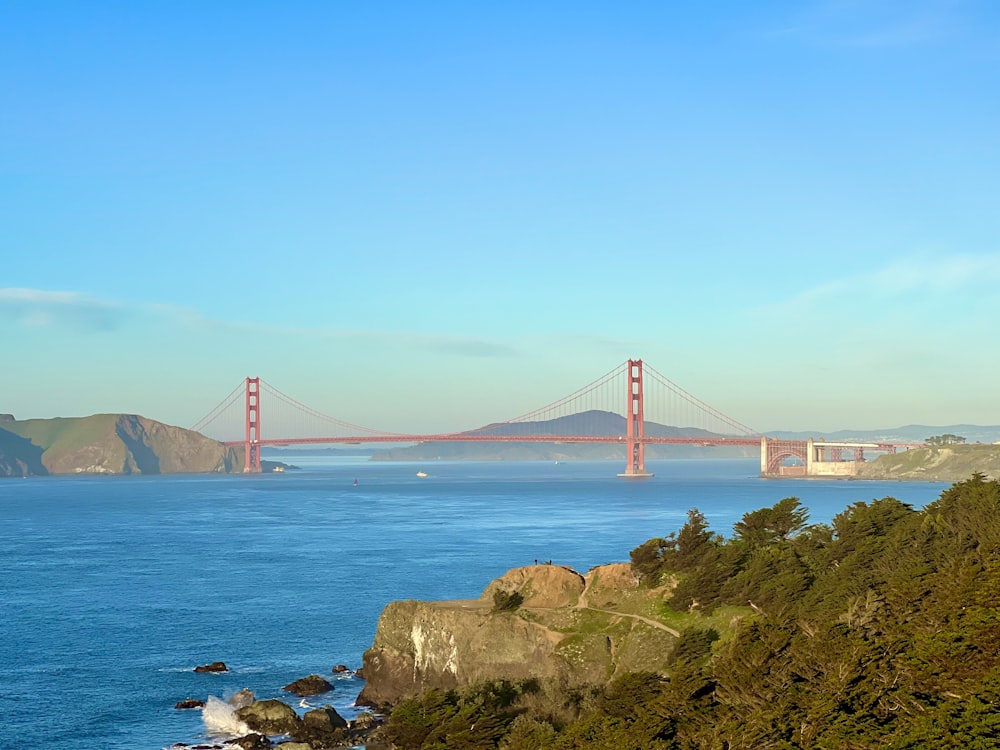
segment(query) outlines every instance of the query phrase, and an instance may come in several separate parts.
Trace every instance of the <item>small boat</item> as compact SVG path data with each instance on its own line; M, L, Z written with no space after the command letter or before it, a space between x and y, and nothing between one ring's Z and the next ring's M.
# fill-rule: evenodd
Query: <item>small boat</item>
M423 478L429 476L424 472L419 470L416 474L417 477Z

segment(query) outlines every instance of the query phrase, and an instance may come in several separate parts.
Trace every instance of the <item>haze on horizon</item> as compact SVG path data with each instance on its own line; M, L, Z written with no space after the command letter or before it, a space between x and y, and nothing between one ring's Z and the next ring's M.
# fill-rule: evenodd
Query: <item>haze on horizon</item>
M730 416L763 431L872 429L909 424L1000 424L995 322L1000 319L1000 96L1000 7L985 0L817 0L711 4L541 2L487 7L460 3L120 3L43 0L0 6L0 244L0 334L5 344L0 410L24 418L131 412L180 426L192 426L247 376L259 376L305 404L351 423L401 432L453 431L515 417L573 392L630 357L643 359L683 388Z

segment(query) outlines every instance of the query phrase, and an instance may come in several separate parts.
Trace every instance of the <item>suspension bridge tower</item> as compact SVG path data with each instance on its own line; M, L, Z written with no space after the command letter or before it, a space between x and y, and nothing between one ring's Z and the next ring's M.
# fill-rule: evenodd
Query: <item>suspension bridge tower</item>
M645 470L644 461L644 448L643 377L642 360L633 360L629 359L627 365L627 374L628 386L626 414L627 423L626 436L626 471L618 476L629 478L641 478L654 476Z
M261 473L260 448L260 379L247 377L246 381L245 402L245 460L244 473Z

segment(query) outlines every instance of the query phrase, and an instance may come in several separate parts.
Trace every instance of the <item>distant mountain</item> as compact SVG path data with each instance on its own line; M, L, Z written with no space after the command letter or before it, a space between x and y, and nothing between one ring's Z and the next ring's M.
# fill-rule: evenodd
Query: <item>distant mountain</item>
M499 443L434 442L379 451L372 456L373 460L404 461L475 460L625 460L625 445L613 443L567 443L507 442ZM593 410L550 420L532 422L492 424L469 433L480 435L517 437L527 435L580 436L624 436L628 430L625 418L612 412ZM693 445L650 445L645 448L647 459L682 458L727 458L756 456L758 452L755 448L725 447L712 448ZM646 421L644 434L655 437L681 437L698 438L717 437L721 435L697 428L682 428Z
M303 445L303 446L280 447L272 446L261 446L261 456L269 456L279 459L292 456L326 456L335 457L340 456L344 457L351 456L369 456L382 449L376 445L348 447L344 448Z
M597 410L590 410L549 420L512 423L497 423L471 432L476 434L508 436L533 435L613 436L627 434L627 423L624 417L612 412ZM719 433L714 433L698 428L682 428L645 421L645 434L654 437L719 437Z

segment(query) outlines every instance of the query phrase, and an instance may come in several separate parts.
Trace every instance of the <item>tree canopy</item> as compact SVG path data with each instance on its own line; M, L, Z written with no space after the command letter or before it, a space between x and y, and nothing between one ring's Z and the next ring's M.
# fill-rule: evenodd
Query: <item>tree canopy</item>
M665 607L689 616L694 607L707 615L721 606L746 608L721 632L708 626L684 629L669 659L669 674L626 674L587 690L513 686L445 695L435 694L404 704L391 715L392 740L401 748L467 747L512 750L567 750L574 748L696 749L708 747L747 748L990 748L1000 746L1000 545L1000 483L978 473L946 490L921 511L890 497L852 504L827 524L808 525L807 511L795 497L744 515L726 540L710 531L703 515L693 509L681 530L645 542L630 553L633 570L647 586L675 585Z

